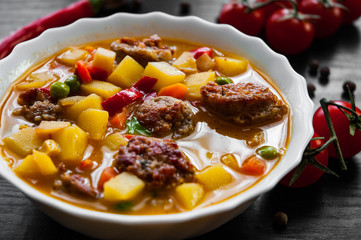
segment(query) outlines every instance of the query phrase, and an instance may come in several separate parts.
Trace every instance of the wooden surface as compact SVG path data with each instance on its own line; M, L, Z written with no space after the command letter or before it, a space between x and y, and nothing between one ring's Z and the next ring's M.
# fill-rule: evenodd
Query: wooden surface
M291 189L279 186L262 196L248 209L242 214L226 224L210 233L194 238L200 240L213 238L233 239L361 239L361 153L355 157L347 160L348 171L341 174L340 178L325 176L318 182L312 186L304 189ZM319 99L323 97L330 99L342 99L342 85L345 80L352 80L358 84L355 94L357 104L361 107L361 18L352 25L344 27L334 36L325 40L317 40L306 53L289 59L295 70L306 78L307 82L315 84L316 88L314 100L317 108ZM90 239L62 226L39 211L36 206L19 191L0 177L0 239ZM5 37L11 32L36 19L70 4L73 0L0 0L0 38ZM224 1L208 0L193 0L191 4L191 14L214 22ZM179 15L179 8L181 1L144 0L140 12L162 11L175 15ZM307 67L312 58L318 60L322 66L329 66L331 70L329 83L320 83L319 78L308 76ZM283 211L288 215L289 221L287 228L281 231L274 229L272 225L273 214L277 211ZM331 168L337 169L337 165L331 159Z

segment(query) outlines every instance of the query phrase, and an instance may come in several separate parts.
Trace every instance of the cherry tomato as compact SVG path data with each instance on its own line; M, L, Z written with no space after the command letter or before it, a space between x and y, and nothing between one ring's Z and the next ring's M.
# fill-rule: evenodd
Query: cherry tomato
M231 25L236 28L240 31L244 33L249 35L256 36L260 33L263 27L264 23L264 16L262 11L258 9L259 10L254 10L248 13L247 14L248 7L241 3L232 2L224 5L223 6L220 13L219 20L218 18L219 23L223 23Z
M285 8L292 8L292 4L290 2L284 1L285 2L279 1L281 2L273 2L261 8L263 10L265 21L275 12L280 9ZM269 1L270 0L258 0L255 2L262 3Z
M267 41L274 50L284 54L297 54L302 52L306 50L311 44L314 38L314 27L311 23L301 19L297 16L290 16L294 11L289 9L285 8L274 12L268 20L266 24L266 37ZM298 13L298 16L302 15L302 13Z
M343 11L343 23L348 24L350 24L361 16L361 1L359 0L344 0L339 2L347 9L341 11Z
M315 29L315 36L318 38L323 38L328 37L334 34L339 28L342 22L342 10L338 7L336 5L332 5L334 2L330 0L331 3L322 3L325 1L319 0L304 0L299 3L299 10L306 14L317 15L320 17L313 20L314 25Z
M301 174L297 179L290 187L297 188L305 187L310 185L314 183L321 178L321 177L324 173L323 171L317 168L310 164L308 164ZM327 167L328 163L328 154L327 150L323 150L323 151L316 155L315 157L318 162ZM286 175L279 183L285 186L289 186L289 183L295 170L294 168L293 170ZM321 146L325 143L325 141L321 139L317 139L319 140L312 140L310 143L311 148L317 148ZM313 137L321 137L316 133L314 133Z
M350 125L349 121L345 115L336 107L330 105L328 108L333 126L340 144L341 151L344 158L349 158L355 155L361 151L361 131L357 130L356 131L354 136L350 135L350 131L349 127ZM326 139L326 140L330 138L330 133L326 121L324 113L321 107L315 112L313 119L313 124L314 130ZM328 148L329 154L332 158L337 158L333 143L331 143ZM351 109L351 104L347 102L343 101L333 101L338 104L346 107ZM361 110L356 108L357 115L361 115Z

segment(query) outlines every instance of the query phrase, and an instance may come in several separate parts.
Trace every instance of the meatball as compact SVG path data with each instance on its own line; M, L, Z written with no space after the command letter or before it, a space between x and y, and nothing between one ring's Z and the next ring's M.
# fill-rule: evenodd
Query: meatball
M262 85L253 83L243 83L219 85L214 82L209 82L201 88L202 101L206 108L226 121L230 121L236 123L237 125L244 126L263 123L270 121L276 121L281 120L288 111L288 106L266 87Z
M142 65L146 66L148 62L153 61L169 61L173 59L174 50L168 47L167 45L161 44L161 38L156 34L142 40L137 40L133 38L124 37L111 43L112 50L116 52L116 59L118 63L127 55L129 55Z
M194 130L194 120L193 122L194 115L190 106L185 102L181 100L171 97L167 96L160 96L147 100L139 106L135 113L135 117L136 117L140 124L150 131L155 136L161 137L166 135L173 134L173 138L177 138L188 135Z
M137 176L145 182L148 189L156 190L165 189L176 186L184 182L192 181L194 177L194 167L184 156L179 149L177 144L171 140L167 140L135 135L129 141L127 145L121 147L115 161L115 166L120 172L127 171Z

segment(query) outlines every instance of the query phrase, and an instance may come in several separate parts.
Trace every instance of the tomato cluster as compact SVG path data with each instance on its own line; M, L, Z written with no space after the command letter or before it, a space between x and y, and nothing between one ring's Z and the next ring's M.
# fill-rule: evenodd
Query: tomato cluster
M232 1L224 5L221 11L218 19L219 23L229 24L241 31L249 35L258 36L264 36L269 45L275 50L286 55L291 55L300 53L306 50L312 43L315 38L325 38L332 35L344 24L350 24L361 16L361 0L261 0L255 0L255 4L251 6L248 0L241 1Z

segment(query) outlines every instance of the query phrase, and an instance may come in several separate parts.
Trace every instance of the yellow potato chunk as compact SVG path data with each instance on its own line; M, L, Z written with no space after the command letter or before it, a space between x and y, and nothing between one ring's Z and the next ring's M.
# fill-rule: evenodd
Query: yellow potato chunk
M29 154L31 154L33 149L37 149L40 148L43 142L42 138L36 134L35 129L30 127L28 127L14 133L9 136L4 138L3 141L6 148L7 148L18 155L22 157L24 157Z
M41 174L45 176L53 175L54 174L58 172L58 170L54 164L51 158L45 153L34 150L33 153L33 159L34 161L37 165Z
M217 164L210 167L208 167L200 172L196 174L196 177L199 182L204 185L207 190L212 190L217 189L231 182L232 178L231 174L226 171L221 164Z
M235 170L239 170L240 167L239 166L237 160L233 154L226 154L221 157L221 162L227 166Z
M163 87L177 83L182 83L184 80L186 75L175 67L166 62L149 62L145 69L143 73L143 76L147 76L155 78L158 80L155 86L154 87L155 90L159 90Z
M196 60L193 56L193 53L189 52L183 52L181 56L176 59L172 65L178 69L188 74L191 73L196 73L197 71L197 67Z
M215 66L215 63L211 57L207 54L202 54L201 56L197 58L196 63L198 70L203 71L207 71L211 69Z
M108 112L103 110L95 109L90 108L80 113L80 114L76 122L78 126L88 133L90 138L96 140L101 140L104 136L106 132L108 122L109 114Z
M31 73L25 80L25 81L18 84L15 87L16 90L24 91L29 89L32 88L39 88L43 86L48 82L52 82L57 80L58 78L56 75L50 72L33 72L35 73Z
M56 142L52 139L47 139L42 145L40 149L40 151L44 152L45 153L49 156L51 157L55 157L55 156L59 155L60 151L60 149Z
M108 82L102 81L94 80L89 83L85 83L81 84L80 89L81 89L81 93L85 95L88 95L93 93L98 95L105 99L106 99L110 97L121 90L121 88L112 84Z
M85 98L84 96L77 96L79 95L75 96L68 97L58 100L58 102L62 107L74 105L76 103Z
M116 54L115 52L101 47L99 47L96 52L92 63L93 66L104 70L110 73L113 71L114 59L115 61Z
M56 121L42 121L36 129L35 127L35 130L36 134L42 137L44 137L71 125L70 122Z
M87 133L77 126L73 125L68 127L67 127L58 131L52 135L52 137L58 145L60 149L59 159L67 163L78 163L82 158L84 152L88 145L88 137Z
M127 145L128 141L128 139L124 137L121 133L117 132L112 134L111 134L105 137L102 143L102 145L108 147L109 149L114 151L119 149L120 146L124 146Z
M112 178L104 184L104 199L108 201L115 202L119 201L130 200L134 198L139 194L141 193L145 186L145 183L140 179L136 176L132 174L126 172L122 172L122 173L113 178Z
M76 48L71 48L63 53L59 56L57 57L57 61L58 61L63 64L71 67L75 66L78 60L83 60L88 54L89 53L85 50L80 49Z
M32 155L27 155L22 161L14 170L14 172L23 176L32 177L34 177L39 176L39 172L40 172L39 168L37 164L34 160L34 156L31 154Z
M175 192L175 196L178 202L179 202L187 209L192 209L199 204L204 195L204 191L202 186L200 184L194 183L184 183L176 187Z
M130 56L126 56L118 65L116 68L108 78L107 81L123 88L129 88L140 79L144 69L138 62L131 57Z
M233 76L238 75L246 71L248 66L248 61L245 59L237 59L226 57L216 57L214 58L215 62L215 66L216 70L223 74L227 76Z
M185 80L186 85L188 88L188 97L195 99L201 98L200 89L203 86L207 84L207 82L212 81L216 78L215 72L211 71L212 72L205 72L197 73L187 76Z
M66 117L72 120L76 120L81 112L82 112L90 108L98 109L102 109L101 102L102 102L102 98L99 96L95 94L91 94L67 108L64 108L64 113Z

